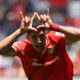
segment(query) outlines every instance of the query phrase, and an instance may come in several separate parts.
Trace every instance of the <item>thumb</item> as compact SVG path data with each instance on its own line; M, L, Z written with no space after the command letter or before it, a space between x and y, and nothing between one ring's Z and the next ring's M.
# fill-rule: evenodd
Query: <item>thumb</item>
M47 8L47 16L50 16L49 8Z
M24 19L23 13L24 12L20 11L21 18Z

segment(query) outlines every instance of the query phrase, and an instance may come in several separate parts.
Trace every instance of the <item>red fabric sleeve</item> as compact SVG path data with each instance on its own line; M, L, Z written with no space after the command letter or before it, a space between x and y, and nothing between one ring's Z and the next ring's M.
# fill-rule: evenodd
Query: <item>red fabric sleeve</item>
M58 31L60 26L58 24L54 24L54 22L51 27L51 30Z

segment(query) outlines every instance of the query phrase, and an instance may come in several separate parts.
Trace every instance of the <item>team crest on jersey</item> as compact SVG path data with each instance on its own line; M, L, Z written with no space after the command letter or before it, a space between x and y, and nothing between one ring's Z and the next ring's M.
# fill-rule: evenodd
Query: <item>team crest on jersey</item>
M24 56L24 53L21 49L20 51Z
M54 49L53 48L49 48L47 49L49 54L53 54L54 53Z

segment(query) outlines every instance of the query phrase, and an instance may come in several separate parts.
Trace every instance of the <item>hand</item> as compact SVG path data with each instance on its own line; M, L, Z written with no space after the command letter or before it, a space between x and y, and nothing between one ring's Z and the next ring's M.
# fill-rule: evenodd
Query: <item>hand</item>
M20 27L22 32L24 32L24 33L30 30L37 31L36 29L32 27L32 25L33 21L36 16L36 13L33 14L32 18L28 17L29 16L24 17L22 12L20 12L22 19L21 23L21 27Z
M50 29L52 24L53 24L50 18L49 13L49 7L47 10L47 15L43 14L44 15L40 15L41 22L43 23L45 28ZM38 26L37 29L41 28L41 26Z

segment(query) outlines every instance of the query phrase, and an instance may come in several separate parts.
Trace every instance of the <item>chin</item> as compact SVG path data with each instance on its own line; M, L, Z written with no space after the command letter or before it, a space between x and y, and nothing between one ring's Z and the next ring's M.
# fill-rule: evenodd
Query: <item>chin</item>
M37 50L37 52L42 53L42 49L38 49L40 50Z

